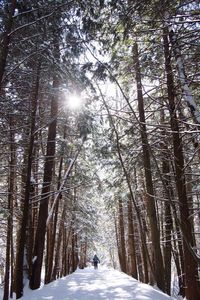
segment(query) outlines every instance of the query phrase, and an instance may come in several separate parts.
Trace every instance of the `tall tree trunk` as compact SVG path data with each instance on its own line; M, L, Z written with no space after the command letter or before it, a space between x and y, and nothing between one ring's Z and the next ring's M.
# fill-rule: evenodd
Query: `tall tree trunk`
M77 268L78 264L78 236L76 231L73 236L73 250L72 254L73 256L73 263L72 272L75 272Z
M76 270L77 266L77 248L76 250L77 246L77 234L74 227L74 224L73 225L71 233L71 272L74 272ZM74 223L74 219L73 222Z
M80 242L81 246L80 247L80 252L79 257L80 255L79 263L79 267L80 269L84 269L86 267L87 251L87 238L86 238Z
M144 213L142 212L147 210L145 208L144 198L145 200L145 195L141 196L140 207L141 220L142 226L139 226L139 234L141 238L142 243L141 244L141 249L143 266L144 274L144 282L146 283L150 283L150 278L152 275L153 274L150 274L154 272L151 260L150 261L150 256L148 247L147 246L148 230L147 221ZM142 182L143 190L145 187L143 181L144 178L142 178ZM144 190L143 193L144 195Z
M135 43L133 48L134 64L135 71L136 77L137 91L138 107L139 111L140 129L142 143L143 155L143 161L145 172L146 188L148 196L147 207L147 212L149 221L151 237L153 254L153 264L156 283L161 290L165 291L164 274L164 270L163 261L160 243L160 235L156 211L154 193L152 177L151 169L150 156L149 150L147 133L145 121L145 117L142 88L139 59L138 48L137 43Z
M39 209L38 223L36 232L34 248L33 255L32 272L30 280L30 289L36 289L40 287L41 277L41 273L43 258L44 248L45 242L46 226L46 222L48 215L48 205L50 194L50 188L52 180L54 160L55 160L56 132L57 127L57 123L58 101L56 93L52 98L51 103L51 122L49 125L48 131L47 146L44 166L43 185L41 195L41 199ZM59 81L55 74L54 76L53 83L53 88L55 92L59 86Z
M136 257L135 242L133 222L133 217L132 200L130 196L129 195L128 204L128 247L129 265L129 274L136 279L138 278L137 270Z
M60 226L59 224L58 234L56 242L55 253L54 263L52 276L52 280L56 280L59 276L60 268L60 263L59 265L60 259L61 245L63 232L62 228L63 224L63 220L61 217Z
M49 225L47 229L46 242L46 249L45 254L46 252L45 263L45 274L44 283L47 284L51 281L50 266L53 259L52 253L53 255L53 251L52 249L56 246L53 243L53 230L54 224L53 219L52 221Z
M142 246L139 240L139 238L137 238L136 241L136 259L137 263L138 277L137 279L142 282L146 282L147 283L149 282L147 278L147 281L145 281L145 268L143 266L143 258L142 253L144 252L145 257L146 259L145 251L142 250ZM136 231L136 235L140 236L139 235L139 231L138 229L134 230ZM146 264L147 266L147 263ZM146 269L147 271L147 268ZM147 273L148 275L148 272Z
M83 259L83 264L84 268L87 267L87 258L88 244L88 240L86 236L84 243Z
M59 264L59 271L57 272L57 276L60 277L61 277L65 276L69 274L69 257L68 248L66 246L67 234L67 230L63 222L62 227L62 242L60 243L60 247ZM69 241L70 243L71 232L70 230L68 237L69 237Z
M55 208L54 217L52 222L53 224L49 230L49 233L51 241L51 246L48 250L47 252L49 252L48 261L48 266L47 271L45 275L45 283L49 283L53 278L52 279L53 262L55 246L56 234L57 225L58 219L58 215L59 201L57 201ZM60 188L61 182L61 178L63 166L63 156L61 156L60 161L59 168L58 181L57 190L61 189ZM64 128L63 140L65 140L66 136L66 125ZM61 194L60 196L60 200L62 198Z
M185 99L193 119L195 123L200 124L200 113L198 108L191 91L190 90L187 77L185 72L185 68L183 59L178 41L178 37L176 35L173 30L170 30L169 36L174 54L177 66L178 74L179 75L178 79L180 83L180 86L182 90L183 99Z
M170 204L173 198L173 191L171 182L170 169L170 163L169 151L167 145L167 140L165 140L162 146L163 153L162 156L162 172L163 180L165 187L163 192L165 201L164 204L164 221L163 219L164 227L164 246L163 253L164 259L165 277L165 281L166 291L170 296L171 290L171 270L172 248L171 237L173 226L173 224L171 212L171 204ZM161 124L164 124L165 119L164 114L164 110L161 110ZM161 135L166 136L165 130L164 129Z
M14 248L15 250L14 245L13 230L13 223L12 225L11 240L11 258L10 262L11 268L10 272L11 276L10 287L10 296L11 300L13 298L14 286ZM14 205L13 206L14 208Z
M186 176L186 189L188 197L188 204L190 216L191 229L192 229L194 243L194 247L195 249L197 248L197 244L195 238L195 217L194 201L192 193L193 189L193 185L194 179L192 175L192 170L191 165L188 165L186 171L188 174ZM188 161L186 159L186 165Z
M5 21L5 31L3 34L3 38L0 49L0 93L2 88L2 83L6 65L7 56L8 56L10 40L10 34L12 29L13 23L13 18L15 11L15 9L17 4L17 0L10 0L12 1L7 1L6 8L5 6L7 18Z
M32 163L33 157L32 157L34 145L34 140L35 122L36 118L37 104L39 88L40 65L40 62L37 66L35 77L34 88L31 101L31 123L30 136L28 152L26 182L24 199L23 208L23 213L19 231L19 238L16 257L15 280L15 290L17 299L23 296L23 269L24 263L25 249L27 238L27 234L26 229L27 231L28 218L29 208L29 204L31 189L31 175Z
M163 34L164 49L165 61L165 67L167 79L167 88L169 105L170 117L171 128L172 132L173 144L174 157L175 173L175 178L178 197L179 201L180 217L180 222L182 234L183 244L186 284L185 293L187 300L195 300L200 298L200 287L198 277L198 265L193 254L192 253L194 244L193 237L192 227L190 222L190 218L187 195L186 190L186 184L184 170L184 158L183 153L182 140L179 131L179 127L176 110L175 99L175 90L174 86L173 73L171 65L171 60L169 48L168 33L168 29L164 27Z
M59 276L59 274L61 270L60 262L61 250L61 243L63 236L62 236L64 231L63 228L64 224L64 220L66 212L67 206L67 202L65 201L61 215L60 222L58 228L58 232L56 240L55 256L54 261L53 271L52 276L52 280L56 280ZM68 242L69 236L65 245L66 248L68 246ZM71 226L70 224L69 234L70 236L71 230Z
M118 200L118 208L119 212L118 212L119 230L119 248L120 258L119 256L120 265L122 272L127 273L127 257L126 253L125 238L124 218L123 205L123 204L122 200L120 197Z
M173 255L176 267L177 272L179 289L179 293L177 293L183 297L185 297L185 285L184 262L182 247L182 242L179 227L177 229L177 225L175 224L177 235L178 236L173 235L173 243L174 247L173 251Z
M10 153L9 172L9 176L8 180L9 184L8 189L8 204L7 208L8 212L7 223L7 228L6 249L6 265L5 270L4 287L4 291L3 300L8 300L9 298L9 290L10 282L14 279L10 277L11 262L11 252L12 250L11 245L11 241L13 233L13 199L15 191L15 166L16 162L15 155L15 144L14 146L15 141L14 134L15 136L14 129L14 123L13 116L9 116L10 136Z
M171 208L169 200L165 200L164 207L164 222L165 226L164 231L164 239L165 237L164 245L164 249L163 253L164 257L165 275L165 283L166 287L165 291L170 295L171 287L171 260L172 252L171 237L173 225L172 220L171 212ZM167 159L163 160L163 176L165 176L165 179L164 177L166 187L168 188L170 193L172 193L172 190L170 184L170 176L168 175L170 171L169 164L167 160L165 160Z
M37 225L38 215L39 205L38 201L39 197L39 173L40 165L39 167L40 161L39 163L40 151L39 140L39 136L38 132L36 132L34 141L33 158L34 163L32 166L32 174L34 182L33 181L32 188L31 197L30 201L31 201L29 208L30 215L29 226L29 239L28 241L29 245L28 244L29 251L28 256L29 276L29 280L31 276L31 271L33 253L35 237ZM39 115L39 108L41 100L41 98L39 98L38 109L38 117Z
M121 264L121 255L119 241L119 235L117 223L117 218L114 213L114 218L115 232L116 239L117 249L119 264L120 266Z

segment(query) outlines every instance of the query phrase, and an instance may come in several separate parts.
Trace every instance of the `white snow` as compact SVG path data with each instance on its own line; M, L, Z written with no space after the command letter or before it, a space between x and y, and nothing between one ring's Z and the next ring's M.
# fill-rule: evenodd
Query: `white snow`
M32 291L27 286L24 291L24 296L20 299L25 300L74 300L113 300L117 299L126 300L169 300L173 298L146 284L141 283L129 276L121 272L103 267L100 266L99 270L94 270L92 267L81 270L80 269L68 276L57 280L47 285L42 286L40 289Z
M34 263L37 259L37 256L34 256L34 257L32 260L33 265Z

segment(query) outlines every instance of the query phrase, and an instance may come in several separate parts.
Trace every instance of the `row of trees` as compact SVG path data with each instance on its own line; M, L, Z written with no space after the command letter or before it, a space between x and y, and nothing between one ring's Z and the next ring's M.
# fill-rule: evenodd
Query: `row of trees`
M105 14L105 28L105 50L110 52L111 59L110 64L103 63L101 77L109 76L117 87L117 92L109 99L99 90L110 126L107 132L107 141L102 150L109 160L115 175L109 182L109 186L115 186L114 197L115 216L118 251L121 269L142 281L156 283L160 289L170 294L171 286L171 264L173 260L179 280L179 294L188 299L196 299L200 296L199 275L199 204L198 195L199 175L198 171L199 157L199 113L198 108L199 74L197 70L199 45L197 41L199 5L194 1L182 1L178 3L172 3L168 1L149 1L141 3L136 1L125 2L111 2L111 14ZM107 47L108 41L112 36L113 40L112 47ZM108 140L112 141L108 147Z
M94 209L87 199L88 195L84 186L91 185L90 165L84 163L86 155L83 150L83 145L90 127L92 118L86 107L82 113L70 112L66 105L67 99L76 90L79 94L87 85L87 80L84 74L83 63L79 63L79 56L84 53L83 43L79 35L79 16L87 15L86 6L74 1L2 1L1 6L1 51L0 55L1 111L1 172L2 234L3 238L1 242L6 244L6 251L3 263L5 267L4 280L4 300L13 297L14 291L18 300L23 294L24 281L27 277L30 281L30 288L35 289L40 287L43 263L45 263L45 283L49 282L74 271L78 264L83 268L86 264L87 250L90 243L90 231L95 229L92 222L86 220L85 215L92 219Z
M113 250L116 246L121 270L144 282L155 284L162 290L170 294L171 276L175 269L179 279L179 293L189 300L195 300L200 297L199 276L199 228L200 224L199 205L199 113L198 109L199 81L198 65L199 51L198 37L199 31L199 4L195 1L172 1L164 0L140 1L135 0L121 1L2 1L1 7L0 94L2 106L1 121L1 172L2 234L6 250L4 261L4 300L15 292L18 299L23 295L23 280L28 277L32 290L41 285L41 269L45 266L45 284L74 271L78 265L84 267L88 258L87 252L93 247L93 236L104 231L97 229L97 210L103 207L96 202L98 175L103 178L98 190L102 196L111 232L104 232L109 240L108 250L113 266L117 264ZM80 114L64 109L65 95L75 89L87 95L84 109ZM102 169L101 173L96 172L96 168ZM116 237L113 241L113 229ZM172 261L175 267L172 271Z

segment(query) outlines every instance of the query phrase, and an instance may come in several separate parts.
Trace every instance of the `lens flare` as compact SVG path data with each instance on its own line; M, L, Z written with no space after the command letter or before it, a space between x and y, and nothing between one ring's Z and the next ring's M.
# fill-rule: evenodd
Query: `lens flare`
M67 104L69 108L74 109L78 109L81 105L82 104L81 97L79 95L75 94L70 94L72 95L69 95Z

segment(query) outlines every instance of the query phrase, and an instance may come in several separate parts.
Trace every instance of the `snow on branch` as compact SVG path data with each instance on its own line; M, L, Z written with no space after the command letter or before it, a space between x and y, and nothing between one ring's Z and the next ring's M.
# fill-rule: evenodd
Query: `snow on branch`
M61 194L64 189L64 187L71 171L75 163L82 148L84 142L83 141L76 153L73 159L70 159L70 162L68 167L66 171L61 185L59 189L56 194L55 198L47 218L46 225L48 227L53 215L54 210Z
M177 38L173 30L171 30L169 34L169 36L172 46L173 49L178 71L180 84L181 86L183 97L185 100L189 108L195 122L199 124L200 124L200 113L196 104L193 96L191 92L189 87L187 78L185 72L184 64L180 48L177 41Z

